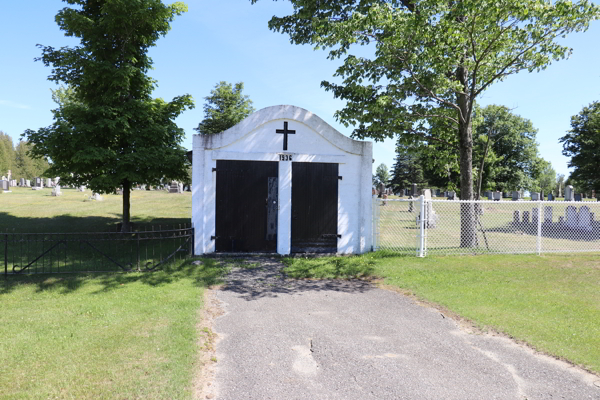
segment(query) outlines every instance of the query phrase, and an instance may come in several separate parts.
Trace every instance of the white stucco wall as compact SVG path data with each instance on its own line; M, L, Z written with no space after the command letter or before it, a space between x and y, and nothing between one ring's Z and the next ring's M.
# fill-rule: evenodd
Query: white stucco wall
M192 220L195 230L195 254L201 254L215 252L215 242L210 237L215 235L215 192L216 174L213 170L217 160L279 161L279 203L277 253L289 255L291 246L291 208L292 162L318 162L339 164L339 175L343 177L338 182L338 234L343 235L338 240L338 254L358 254L371 250L372 241L371 224L371 197L372 143L353 140L341 134L317 116L301 108L287 105L269 107L258 111L227 131L214 135L193 135L193 149ZM283 129L283 122L288 122L288 130L295 130L295 134L288 135L288 151L283 150L284 135L275 133L277 129ZM292 161L280 161L281 154L291 155Z

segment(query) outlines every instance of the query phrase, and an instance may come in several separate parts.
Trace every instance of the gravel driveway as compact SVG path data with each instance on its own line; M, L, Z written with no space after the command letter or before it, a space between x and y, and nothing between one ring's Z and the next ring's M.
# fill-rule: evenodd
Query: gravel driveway
M405 399L600 399L600 378L552 358L538 354L504 337L472 333L438 310L421 305L410 298L397 293L377 288L365 281L346 281L286 280L281 271L282 265L276 258L246 260L252 268L234 268L228 276L226 285L215 293L224 314L216 319L214 329L219 338L216 348L216 378L207 397L227 400L250 399Z

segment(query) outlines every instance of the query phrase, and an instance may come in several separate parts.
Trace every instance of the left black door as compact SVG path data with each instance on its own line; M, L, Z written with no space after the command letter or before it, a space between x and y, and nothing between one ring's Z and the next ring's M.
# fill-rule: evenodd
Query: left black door
M277 227L276 212L278 204L277 194L278 162L259 161L217 160L216 175L216 252L276 252L277 237L276 232Z

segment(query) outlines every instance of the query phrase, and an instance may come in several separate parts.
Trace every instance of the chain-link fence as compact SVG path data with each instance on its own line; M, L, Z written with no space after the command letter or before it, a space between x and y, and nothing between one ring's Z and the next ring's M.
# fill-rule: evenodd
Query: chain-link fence
M528 201L471 201L427 200L420 197L410 200L388 200L374 199L373 218L374 250L386 250L423 256L429 254L539 253L552 252L600 252L600 202Z

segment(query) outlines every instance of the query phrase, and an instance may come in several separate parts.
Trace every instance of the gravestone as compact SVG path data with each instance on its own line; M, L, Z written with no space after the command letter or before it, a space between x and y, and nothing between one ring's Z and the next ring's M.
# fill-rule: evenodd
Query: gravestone
M457 194L453 191L448 191L447 194L447 199L450 200L455 200L456 198L455 194Z
M52 196L61 196L62 194L61 190L60 185L56 184L54 188L51 193Z
M547 200L550 201L554 201L554 196L551 192L550 194L549 192Z
M20 178L20 186L23 187L25 186L25 180L24 178Z
M486 196L488 199L489 200L494 200L494 192L490 192L492 191L488 192L487 192Z
M427 228L434 228L436 227L439 216L436 214L431 201L432 198L430 189L424 189L423 192L424 199L426 202L426 219L425 224ZM422 217L419 214L418 218Z
M30 180L26 180L26 187L31 187L31 181Z
M547 207L544 207L544 224L552 224L553 216L553 207L549 206L545 206Z
M31 188L34 190L41 190L43 187L43 183L41 178L37 177L34 180L34 186Z
M90 198L91 200L102 201L103 201L103 197L98 193L93 193L91 197Z
M512 199L513 201L517 201L521 199L521 193L518 191L513 191L512 194Z
M574 201L579 202L583 201L582 200L582 194L574 194Z
M538 201L540 200L540 196L539 193L535 192L532 192L531 195L531 200L534 201Z
M440 189L436 189L436 197L440 197L441 196L441 192Z
M539 216L538 212L538 208L534 208L532 209L531 218L532 224L537 226L538 222L538 218Z
M81 192L85 192L86 190L86 186L82 186L84 185L80 186L79 185L78 191Z
M494 201L501 201L502 195L503 194L499 191L497 191L493 193L494 197Z
M592 224L590 211L588 206L582 206L579 211L578 218L578 228L585 231L592 231Z
M0 181L1 183L1 189L6 192L10 191L9 190L9 184L8 180L4 179Z
M10 181L12 176L12 174L11 170L8 170L7 175L7 180Z
M412 186L412 190L411 188L412 192L412 196L416 196L417 194L417 184L413 183Z
M515 224L519 224L521 221L521 215L519 210L515 210L513 213L513 223Z
M13 179L14 180L12 180L9 182L11 187L16 187L17 185L17 181Z
M118 188L116 191L116 194L119 195L123 195L123 190L122 188Z
M523 211L523 223L529 223L529 211Z
M46 181L46 187L52 187L52 180L51 178L47 178Z
M565 194L564 201L574 201L574 195L573 186L571 185L567 185L565 188Z
M169 189L169 193L183 193L182 188L180 188L179 184L177 181L173 181L170 186ZM385 192L385 186L382 182L380 185L379 196L380 198Z
M576 228L578 224L577 217L577 208L573 206L568 206L565 211L565 224L570 228Z

